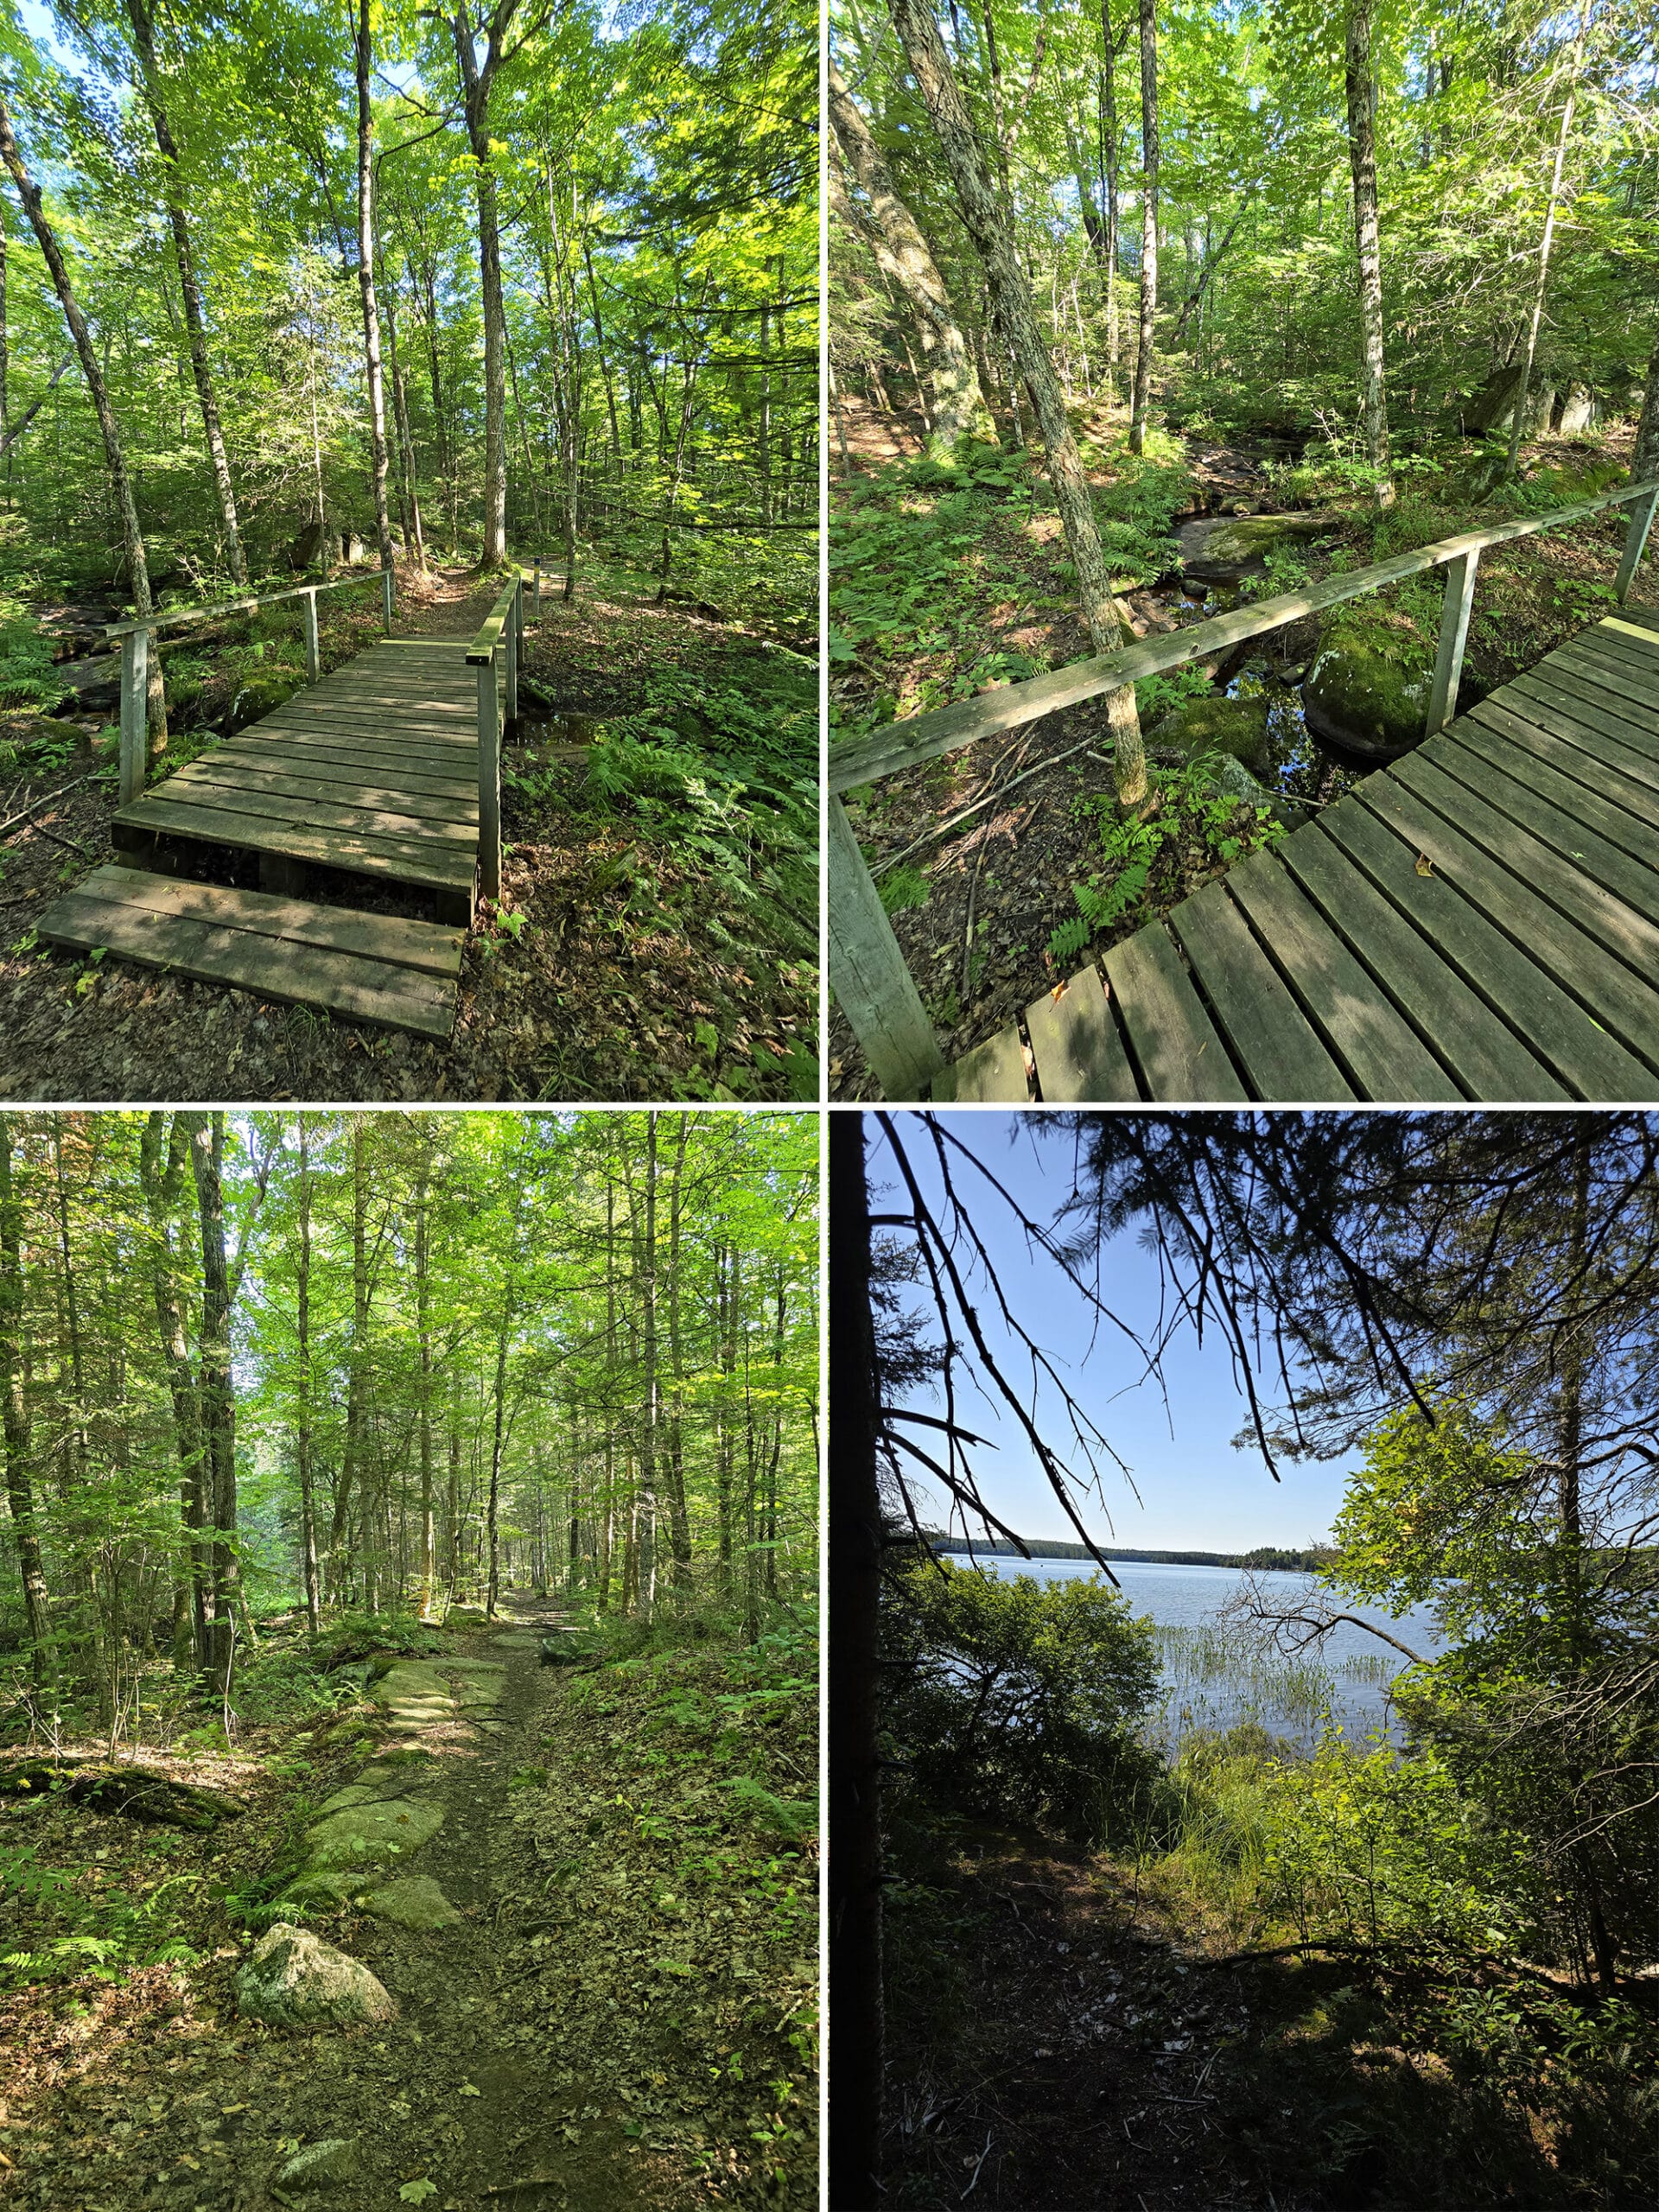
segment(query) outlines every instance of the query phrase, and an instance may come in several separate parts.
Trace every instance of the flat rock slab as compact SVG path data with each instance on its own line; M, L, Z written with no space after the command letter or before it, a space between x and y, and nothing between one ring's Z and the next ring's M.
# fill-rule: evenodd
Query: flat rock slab
M515 1633L493 1637L490 1648L512 1650L526 1650L537 1649L538 1639L531 1633Z
M446 1897L436 1881L428 1875L406 1876L378 1888L365 1900L365 1910L404 1928L419 1930L438 1930L458 1923L463 1916Z
M308 1858L311 1867L325 1870L377 1866L410 1856L431 1840L444 1822L442 1807L415 1797L398 1797L354 1805L319 1821L307 1832Z

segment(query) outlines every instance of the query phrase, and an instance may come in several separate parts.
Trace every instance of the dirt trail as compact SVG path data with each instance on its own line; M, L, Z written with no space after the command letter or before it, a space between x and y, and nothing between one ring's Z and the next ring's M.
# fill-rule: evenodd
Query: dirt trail
M365 1787L399 1775L408 1795L381 1806L436 1807L442 1825L397 1864L397 1891L435 1883L460 1916L445 1927L407 1927L365 1910L318 1924L318 1932L376 1974L397 2002L398 2017L384 2024L309 2031L263 2031L236 2094L256 2115L281 2101L280 2139L242 2173L234 2196L196 2199L248 2212L328 2206L337 2212L391 2212L406 2185L434 2184L416 2198L436 2212L618 2212L658 2201L601 2089L568 2073L503 2002L510 1946L521 1916L509 1789L533 1763L538 1721L560 1691L560 1672L540 1667L539 1638L558 1623L556 1608L523 1599L454 1653L434 1661L397 1662L372 1690L387 1714ZM303 2184L306 2153L324 2144L351 2146L321 2161L340 2177ZM440 1695L433 1684L444 1676L459 1685L459 1699Z

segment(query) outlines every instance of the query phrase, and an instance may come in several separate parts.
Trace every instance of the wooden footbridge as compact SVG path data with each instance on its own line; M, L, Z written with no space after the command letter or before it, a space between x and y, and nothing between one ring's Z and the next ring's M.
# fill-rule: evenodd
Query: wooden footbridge
M315 603L321 584L111 626L123 641L122 803L111 829L118 855L54 902L36 925L42 940L77 950L102 948L137 962L381 1025L447 1038L454 1025L463 941L480 896L500 893L499 760L502 720L515 721L525 576L515 569L485 626L474 639L387 637L325 677L320 675ZM164 626L195 626L289 597L304 601L308 684L267 716L146 788L145 697L150 637ZM212 879L257 872L257 890ZM387 631L391 630L391 577L383 576ZM389 898L426 912L386 912Z
M1633 507L1615 595L1623 608L1659 496L1652 482L1537 519L1493 526L885 730L831 760L836 791L1281 626L1310 612L1434 565L1448 568L1446 603L1425 742L1279 844L1236 867L1027 1007L1024 1018L947 1068L838 800L831 800L831 982L887 1095L1020 1103L1647 1100L1659 1089L1659 613L1632 608L1605 619L1458 718L1453 710L1478 556L1484 546L1629 502Z

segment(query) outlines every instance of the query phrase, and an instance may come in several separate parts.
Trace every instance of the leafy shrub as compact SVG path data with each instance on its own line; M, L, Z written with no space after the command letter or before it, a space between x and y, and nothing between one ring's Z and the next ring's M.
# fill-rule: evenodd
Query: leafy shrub
M946 1564L918 1566L897 1577L884 1625L895 1687L888 1704L889 1725L922 1789L937 1799L1019 1820L1049 1817L1074 1831L1099 1834L1124 1815L1155 1770L1135 1731L1154 1704L1158 1673L1151 1624L1133 1615L1121 1594L1095 1579L1040 1585L1030 1576L995 1577Z

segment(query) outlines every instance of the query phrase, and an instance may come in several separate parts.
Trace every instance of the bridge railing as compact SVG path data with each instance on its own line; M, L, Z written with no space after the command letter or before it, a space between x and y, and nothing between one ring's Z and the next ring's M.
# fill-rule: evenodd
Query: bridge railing
M480 890L486 897L499 900L501 887L500 759L504 704L506 726L516 724L518 715L518 671L524 628L524 608L526 572L515 563L493 607L467 651L467 662L477 670L479 763L479 832ZM533 572L533 608L539 615L542 567L537 561ZM505 702L498 696L497 662L505 665Z
M143 791L147 765L147 703L150 640L161 629L197 627L279 601L301 598L303 607L307 682L316 683L321 672L316 601L320 594L358 587L370 580L365 575L288 588L271 592L244 595L208 607L167 608L132 621L105 626L104 635L121 640L120 785L120 804L130 804ZM393 622L393 575L391 570L372 571L382 586L384 623L389 634Z
M874 1073L889 1100L919 1096L945 1065L937 1037L842 804L840 794L1103 694L1128 690L1132 714L1134 683L1233 647L1313 613L1440 566L1447 571L1424 735L1435 735L1453 718L1479 558L1484 549L1628 504L1632 510L1615 584L1617 603L1624 603L1648 538L1659 497L1659 480L1649 480L1547 513L1460 534L1248 606L975 698L892 722L829 753L829 981Z

